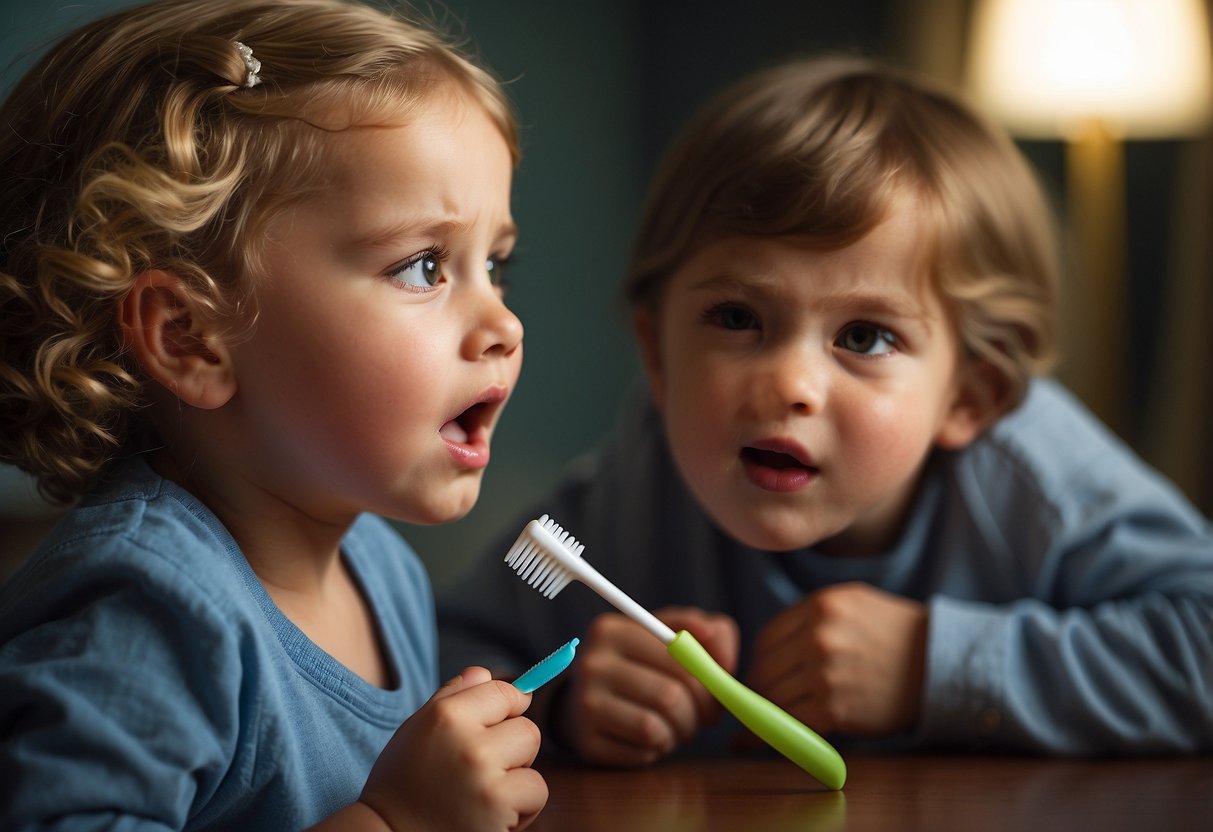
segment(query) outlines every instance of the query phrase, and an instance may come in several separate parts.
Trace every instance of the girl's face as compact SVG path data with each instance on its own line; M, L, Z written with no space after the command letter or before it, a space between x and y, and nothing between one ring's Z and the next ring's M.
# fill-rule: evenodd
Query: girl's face
M902 198L886 220L859 242L837 251L815 250L801 239L725 238L702 248L671 276L656 319L638 315L637 326L655 400L662 411L673 455L686 483L712 518L739 541L757 548L779 551L817 545L824 551L870 555L891 544L907 511L921 465L933 444L958 448L972 439L980 425L958 379L958 341L942 305L926 284L920 228L911 199Z
M521 371L523 328L503 302L499 275L515 244L516 230L510 213L511 157L503 136L480 108L454 95L436 95L412 114L406 126L357 128L334 134L328 141L325 190L286 210L270 224L268 253L256 289L259 316L251 338L232 346L233 362L239 386L231 404L245 438L242 462L256 486L296 510L341 524L363 509L422 524L455 520L473 507L489 457L492 431Z

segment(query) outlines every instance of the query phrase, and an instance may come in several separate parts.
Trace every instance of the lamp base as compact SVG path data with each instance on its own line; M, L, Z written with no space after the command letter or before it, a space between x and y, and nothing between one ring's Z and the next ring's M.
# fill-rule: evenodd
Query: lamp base
M1127 304L1124 151L1122 142L1100 121L1088 121L1067 142L1067 221L1076 269L1076 278L1063 323L1063 379L1109 427L1125 438L1129 429L1127 413L1128 345L1131 337Z

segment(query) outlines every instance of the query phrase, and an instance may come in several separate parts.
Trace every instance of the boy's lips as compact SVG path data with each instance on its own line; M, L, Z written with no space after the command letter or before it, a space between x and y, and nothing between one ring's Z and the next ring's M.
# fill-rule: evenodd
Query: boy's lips
M489 445L490 430L503 403L508 397L508 389L498 386L493 386L485 390L458 413L444 423L438 431L457 464L469 468L482 468L487 466L490 454Z
M764 490L782 493L797 491L805 487L817 478L819 471L812 463L812 458L802 446L792 440L780 438L766 438L753 443L742 448L739 455L744 469L751 482Z

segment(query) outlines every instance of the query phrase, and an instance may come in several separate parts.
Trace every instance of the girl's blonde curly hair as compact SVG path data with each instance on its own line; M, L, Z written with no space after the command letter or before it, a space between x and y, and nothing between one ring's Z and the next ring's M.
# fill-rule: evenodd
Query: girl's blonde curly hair
M498 126L518 161L517 125L501 86L435 29L360 4L338 0L164 0L111 15L69 34L23 77L0 108L0 405L0 459L35 475L45 497L65 503L92 488L112 459L149 441L140 415L145 378L123 344L117 310L139 274L158 268L178 274L198 308L236 329L253 325L262 232L278 210L323 185L323 141L326 133L360 125L398 123L437 86L455 88L482 106ZM262 64L260 85L247 86L249 69L236 43L246 44Z

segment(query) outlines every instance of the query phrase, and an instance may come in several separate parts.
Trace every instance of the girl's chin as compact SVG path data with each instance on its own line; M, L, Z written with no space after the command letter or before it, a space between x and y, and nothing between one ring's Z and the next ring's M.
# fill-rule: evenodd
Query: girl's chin
M466 483L462 484L463 490L457 498L442 505L432 505L419 509L415 507L411 511L397 513L396 519L410 524L430 526L452 523L462 519L474 508L479 495L480 485L478 480L473 487Z

